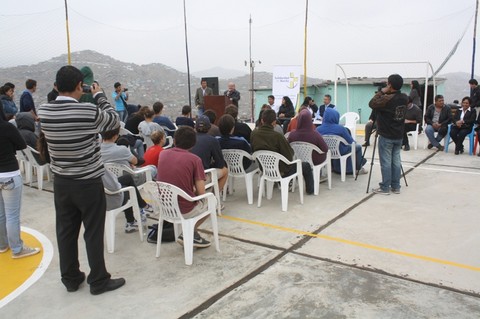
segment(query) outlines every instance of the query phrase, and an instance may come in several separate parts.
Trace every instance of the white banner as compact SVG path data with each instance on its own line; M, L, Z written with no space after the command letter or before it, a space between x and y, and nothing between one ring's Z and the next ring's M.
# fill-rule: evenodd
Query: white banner
M291 66L274 66L273 69L272 94L275 96L275 106L280 106L283 96L288 96L292 101L294 107L296 107L298 94L300 89L301 70L302 70L301 66L297 65Z

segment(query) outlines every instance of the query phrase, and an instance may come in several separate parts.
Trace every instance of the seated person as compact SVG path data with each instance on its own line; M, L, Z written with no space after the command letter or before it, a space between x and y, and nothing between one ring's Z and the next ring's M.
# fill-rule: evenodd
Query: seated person
M15 118L16 126L20 134L23 138L28 146L32 147L33 149L37 149L37 143L38 137L35 133L35 120L33 116L30 112L19 112Z
M264 104L262 107L262 108L259 113L259 116L256 122L255 123L255 129L261 126L262 124L262 120L261 122L263 111L267 109L272 109L268 104ZM284 134L283 131L283 129L280 124L278 120L277 120L274 127L274 131L281 133L279 134Z
M211 127L209 131L208 130L208 134L214 136L214 137L219 136L221 135L220 131L217 125L214 124L217 118L217 116L215 112L213 110L209 109L207 110L202 114L208 117L211 124Z
M412 100L409 96L405 117L405 124L404 128L403 141L402 146L403 144L405 152L410 150L409 142L407 134L411 131L416 131L417 127L417 123L421 124L422 118L422 111L417 105L413 104Z
M144 111L144 120L138 124L138 130L140 135L146 137L150 137L153 132L156 131L163 131L163 128L158 124L153 121L154 115L154 114L153 110L149 109Z
M144 157L145 162L141 165L143 167L148 165L152 165L158 168L157 166L158 164L158 158L161 151L163 151L163 147L166 141L166 139L164 131L154 131L150 136L153 143L153 146L152 146L146 150Z
M471 133L474 123L476 119L476 110L471 107L471 101L472 101L470 97L464 97L462 100L462 108L456 112L450 132L450 138L454 141L455 145L455 155L457 155L464 152L464 148L463 143L466 136Z
M436 95L434 99L434 104L432 104L428 107L424 117L426 125L425 133L429 141L428 149L435 147L442 152L444 150L444 146L441 145L440 142L444 137L447 133L448 129L448 124L451 124L452 115L450 107L445 105L444 101L444 97L441 95ZM437 132L437 136L435 138L434 133Z
M217 138L220 144L222 150L227 149L233 149L242 150L252 155L252 150L250 144L242 137L232 135L234 130L235 125L235 121L233 117L228 114L224 114L219 120L219 129L221 133L221 136ZM247 158L243 158L243 166L246 171L251 171L257 167L256 163Z
M196 139L196 143L190 151L201 158L204 169L216 168L217 172L218 184L220 190L222 190L228 178L228 170L222 154L220 145L216 138L206 133L210 130L210 123L208 117L203 115L198 118L195 126L197 134Z
M326 108L323 119L322 125L316 129L322 136L327 135L336 135L341 137L345 139L348 145L340 144L340 154L343 155L351 152L351 143L355 142L352 137L348 130L343 126L339 124L340 115L335 109L331 108ZM353 174L353 169L358 170L359 174L364 174L368 173L367 169L364 167L366 160L362 155L362 146L358 144L355 145L356 157L356 167L352 169L351 161L347 159L346 172L348 174ZM332 159L332 170L336 173L341 174L340 160L338 159Z
M174 143L175 147L165 150L160 153L158 164L159 167L168 167L168 169L158 169L157 181L165 182L177 186L192 197L205 194L205 174L202 160L195 154L189 152L196 143L197 136L193 128L186 126L179 126L174 135ZM207 202L203 200L196 202L191 202L179 197L178 202L180 211L185 218L191 218L196 216L203 212L207 209ZM202 248L210 246L210 242L201 237L197 230L198 228L208 217L208 215L197 222L194 228L194 240L193 247ZM183 246L183 237L181 234L176 241Z
M190 127L194 128L195 124L193 120L191 118L191 106L189 105L184 105L182 108L182 115L176 118L176 123L175 123L177 126L178 127L182 125L190 126Z
M117 178L114 174L107 170L105 172L102 176L104 187L110 191L117 191L124 187L133 186L135 189L138 204L140 208L140 215L144 226L146 226L147 220L145 209L152 209L143 199L135 184L131 175L124 175ZM122 193L111 195L106 194L106 198L107 210L112 210L126 204L129 199L129 192L122 192ZM129 206L124 212L126 220L125 231L127 233L132 233L138 230L138 225L133 213L133 209Z
M141 122L145 120L145 116L144 115L146 111L147 111L151 109L147 106L142 106L137 112L132 114L126 121L125 124L125 128L133 134L139 134L139 132L138 127Z
M165 127L169 130L165 130L167 135L172 136L176 128L175 126L168 117L164 116L161 115L163 111L164 106L162 102L155 102L152 107L155 114L153 120L156 123L162 127Z
M109 131L101 132L102 139L101 148L101 155L104 163L117 163L125 165L134 168L139 163L137 158L132 153L129 148L115 143L119 136L119 132L120 128ZM143 176L139 177L134 177L136 185L140 185L145 182L145 178ZM154 179L157 173L156 170L156 166L153 166L149 166L153 179Z
M313 152L312 158L314 165L318 165L322 163L326 160L326 152L328 152L328 147L320 133L316 131L315 126L312 125L311 113L305 108L299 112L297 117L298 119L297 128L290 133L288 137L288 142L307 142L316 146L325 153L321 154Z
M294 152L287 140L285 138L283 134L274 131L274 126L276 123L276 113L272 110L264 110L262 117L262 126L256 129L252 133L252 147L253 151L264 150L276 152L284 156L287 160L292 161L294 156ZM314 194L314 183L312 169L308 162L302 162L302 174L305 181L306 191L307 194ZM279 169L282 176L289 176L296 173L297 165L287 165L281 161Z
M238 121L238 107L232 104L228 105L225 109L225 114L230 114L235 120L235 128L233 134L234 136L238 136L243 137L249 144L250 142L250 138L252 130L251 129L248 125L249 124L243 123Z
M280 122L283 128L283 132L286 133L287 131L288 125L290 121L295 115L295 109L291 100L288 96L284 96L282 100L282 103L277 114L278 119Z
M299 110L297 114L293 117L288 125L287 130L287 132L290 132L296 129L297 129L298 117L300 112L305 109L305 110L309 110L308 109L307 107L302 105ZM312 129L315 130L316 126L315 126L312 121ZM311 101L313 101L312 99Z

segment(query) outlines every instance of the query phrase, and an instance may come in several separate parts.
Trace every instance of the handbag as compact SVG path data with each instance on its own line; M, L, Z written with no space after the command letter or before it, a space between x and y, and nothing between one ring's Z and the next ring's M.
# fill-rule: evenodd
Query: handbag
M175 237L173 224L169 222L165 221L163 222L162 237L162 242L171 242L175 241ZM155 224L148 227L150 230L147 236L147 242L150 243L156 244L157 243L158 233L158 224Z

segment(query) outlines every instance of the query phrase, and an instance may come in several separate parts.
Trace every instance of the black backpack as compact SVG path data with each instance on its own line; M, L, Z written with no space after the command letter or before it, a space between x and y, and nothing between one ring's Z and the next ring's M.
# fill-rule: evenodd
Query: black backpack
M175 237L173 224L169 222L165 221L163 223L162 238L162 242L171 242L175 241ZM158 229L158 224L154 224L154 225L148 227L150 230L147 236L147 242L155 244L157 243Z

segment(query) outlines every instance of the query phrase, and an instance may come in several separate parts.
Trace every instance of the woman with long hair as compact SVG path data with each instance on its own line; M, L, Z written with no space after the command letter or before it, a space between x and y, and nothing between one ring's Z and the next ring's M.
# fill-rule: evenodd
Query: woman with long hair
M421 91L419 82L416 80L412 80L411 85L411 90L409 96L412 100L412 103L416 105L421 108L422 106L421 96L420 93Z
M26 143L15 127L7 121L3 108L0 107L0 146L0 178L0 253L5 253L10 249L12 252L12 258L21 258L33 255L40 252L40 248L31 248L25 245L21 238L20 221L21 199L23 186L22 177L20 173L18 162L15 155L17 150L21 150L26 148Z

